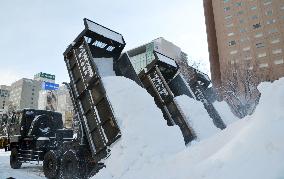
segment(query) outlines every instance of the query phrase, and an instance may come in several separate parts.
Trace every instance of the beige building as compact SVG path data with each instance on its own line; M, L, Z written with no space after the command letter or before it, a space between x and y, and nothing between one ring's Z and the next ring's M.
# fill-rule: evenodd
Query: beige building
M6 107L7 107L10 94L11 87L9 86L4 85L0 85L0 109L6 109Z
M59 112L62 114L62 117L64 124L65 127L70 128L72 127L73 115L73 107L69 92L65 85L61 86L56 90L42 90L39 92L38 109L45 110L50 110L54 111Z
M11 89L10 96L9 100L13 106L17 109L31 108L36 109L38 108L38 102L39 92L41 88L41 82L35 80L24 78L21 79L15 82L11 85Z
M203 0L206 23L211 69L212 83L222 97L232 104L235 109L245 110L244 115L251 113L256 105L259 94L256 87L261 81L272 81L284 76L284 0Z

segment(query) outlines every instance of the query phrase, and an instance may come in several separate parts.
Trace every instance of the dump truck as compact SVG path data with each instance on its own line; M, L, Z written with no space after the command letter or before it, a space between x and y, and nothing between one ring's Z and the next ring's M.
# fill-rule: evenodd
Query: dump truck
M64 135L63 139L73 140L72 131L68 130L62 130L63 126L62 115L59 113L51 111L31 109L23 109L23 110L16 111L12 117L11 122L14 126L13 129L13 133L10 137L9 149L11 150L10 159L10 164L11 168L16 169L20 168L23 163L34 161L43 161L45 156L50 150L56 150L59 146L59 141L58 137ZM61 133L64 131L64 134Z

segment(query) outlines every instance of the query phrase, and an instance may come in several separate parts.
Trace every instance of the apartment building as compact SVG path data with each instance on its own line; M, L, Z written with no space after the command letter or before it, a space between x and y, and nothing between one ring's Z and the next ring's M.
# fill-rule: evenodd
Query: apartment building
M239 116L241 117L252 112L256 105L259 97L259 93L256 87L261 81L274 81L284 76L284 0L203 0L207 34L210 63L211 65L211 78L214 86L219 93L220 97L228 101L237 110L243 110Z
M41 89L41 84L42 82L30 79L24 78L23 78L19 80L13 83L12 83L11 87L10 98L9 100L16 109L20 109L29 108L37 109L38 107L38 102L39 92Z
M11 87L9 86L4 85L0 85L0 109L6 109L6 107L7 107L10 94Z

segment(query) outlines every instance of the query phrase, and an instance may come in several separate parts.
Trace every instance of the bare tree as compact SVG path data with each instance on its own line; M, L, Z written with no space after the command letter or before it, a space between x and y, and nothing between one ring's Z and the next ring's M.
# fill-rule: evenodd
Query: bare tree
M260 95L260 93L257 88L257 86L259 82L259 80L256 75L256 71L252 68L248 68L248 65L233 63L235 64L228 64L228 68L222 73L224 79L221 81L224 81L223 86L223 95L225 99L229 104L232 108L236 115L242 118L247 115L252 114L255 108L258 103Z

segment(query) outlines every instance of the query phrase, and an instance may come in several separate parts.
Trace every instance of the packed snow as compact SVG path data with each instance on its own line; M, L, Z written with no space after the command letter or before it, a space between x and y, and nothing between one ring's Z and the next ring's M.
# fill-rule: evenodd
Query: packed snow
M221 130L213 124L213 120L212 120L204 107L203 103L199 101L192 99L185 95L183 95L175 98L175 99L181 108L188 122L193 129L197 136L197 141L202 140L211 136L215 134Z
M11 177L15 178L16 179L33 179L44 178L44 175L42 171L42 166L40 162L40 165L35 165L38 164L34 162L33 164L23 164L21 168L19 169L14 169L10 168L9 161L10 152L6 152L2 149L0 149L0 179L5 179Z
M229 125L234 122L238 120L239 118L234 115L231 110L229 106L225 101L220 101L222 102L215 101L213 104L213 105L216 109L226 125Z

